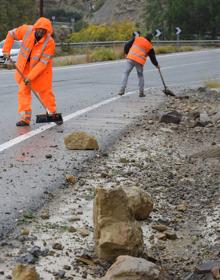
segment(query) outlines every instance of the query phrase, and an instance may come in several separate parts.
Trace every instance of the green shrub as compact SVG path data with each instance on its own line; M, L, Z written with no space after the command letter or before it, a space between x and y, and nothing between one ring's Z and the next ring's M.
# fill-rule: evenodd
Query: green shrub
M155 50L156 54L164 54L178 52L193 51L194 49L193 47L189 46L179 46L179 47L175 45L167 45L165 46L159 46L157 47L156 45Z
M98 48L93 51L92 52L90 55L90 61L93 62L98 61L115 60L116 58L116 56L113 50L114 49L107 48L101 47L103 48Z
M93 24L81 29L79 32L75 32L70 35L69 40L71 42L76 42L97 41L106 41L123 40L121 41L127 40L131 37L131 33L135 30L135 25L133 22L129 21L124 21L120 23L114 23L111 25L104 24L98 25Z

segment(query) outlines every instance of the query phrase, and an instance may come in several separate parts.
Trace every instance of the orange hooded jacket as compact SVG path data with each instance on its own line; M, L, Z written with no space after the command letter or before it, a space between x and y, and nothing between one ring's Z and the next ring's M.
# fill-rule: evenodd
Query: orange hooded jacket
M47 19L41 16L32 27L32 25L23 25L8 32L5 43L3 49L3 53L6 52L10 53L14 40L22 40L20 51L17 62L17 66L24 74L27 62L29 61L29 69L27 77L31 82L33 88L38 92L47 90L52 89L52 59L54 55L55 51L55 43L51 35L53 32L52 23ZM35 37L35 31L39 28L47 29L47 32L37 43ZM16 81L20 83L22 79L19 73L16 70L15 77Z

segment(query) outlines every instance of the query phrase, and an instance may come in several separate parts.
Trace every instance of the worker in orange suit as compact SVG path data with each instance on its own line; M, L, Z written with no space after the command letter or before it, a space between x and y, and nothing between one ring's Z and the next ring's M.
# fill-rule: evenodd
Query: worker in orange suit
M22 42L18 58L16 65L26 78L23 80L20 74L16 70L15 77L19 87L18 94L18 111L20 115L20 119L16 124L16 126L29 126L30 124L32 112L31 105L31 91L29 83L39 95L44 104L48 110L52 114L56 112L56 104L55 97L52 90L52 61L55 51L55 42L51 36L53 32L51 21L41 16L34 25L27 25L25 24L8 32L3 48L3 54L6 59L10 59L10 53L14 40L22 40Z
M141 35L137 33L135 34L134 32L134 35L132 39L127 42L124 48L125 54L127 55L126 59L126 68L124 72L121 89L120 90L118 94L121 95L121 96L125 94L125 90L127 85L129 75L134 67L135 68L136 68L137 73L139 82L139 97L145 97L144 90L144 77L143 72L144 66L147 60L148 55L149 56L152 63L155 67L159 69L160 67L156 58L155 52L152 43L153 35L150 33L145 36L146 37L139 36Z

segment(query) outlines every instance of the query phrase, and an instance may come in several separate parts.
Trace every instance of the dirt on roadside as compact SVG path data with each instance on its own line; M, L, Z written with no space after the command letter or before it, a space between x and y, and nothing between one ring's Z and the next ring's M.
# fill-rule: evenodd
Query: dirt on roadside
M203 261L220 259L220 135L220 90L195 89L182 90L181 94L188 95L190 99L178 99L170 97L161 107L139 120L117 143L106 152L98 153L95 159L85 163L82 171L78 174L72 174L78 177L77 183L73 184L66 182L65 187L51 195L51 202L39 213L24 213L23 218L18 223L17 230L6 240L0 243L0 279L11 279L11 269L17 261L35 264L36 268L42 279L86 279L93 280L103 276L111 264L99 262L94 255L92 211L92 204L96 186L124 186L128 187L137 186L150 193L154 201L154 209L148 220L141 222L144 235L145 251L144 257L162 266L171 280L183 280ZM160 122L161 116L172 111L177 111L181 116L181 122L177 124ZM165 225L170 232L170 238L166 237L155 229L154 225Z

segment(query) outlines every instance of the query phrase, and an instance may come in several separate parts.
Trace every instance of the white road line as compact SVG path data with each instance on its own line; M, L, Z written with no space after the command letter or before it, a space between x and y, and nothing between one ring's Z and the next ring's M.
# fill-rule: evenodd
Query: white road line
M0 145L0 152L1 152L14 146L28 139L45 131L57 125L54 123L49 123L51 124L47 124L35 130L33 130L23 135L19 136L4 143ZM116 97L111 98L98 103L80 110L68 115L63 118L64 122L77 117L102 106L121 98L120 96L116 96ZM133 92L126 93L126 95L130 95L135 93L137 91L131 91Z

